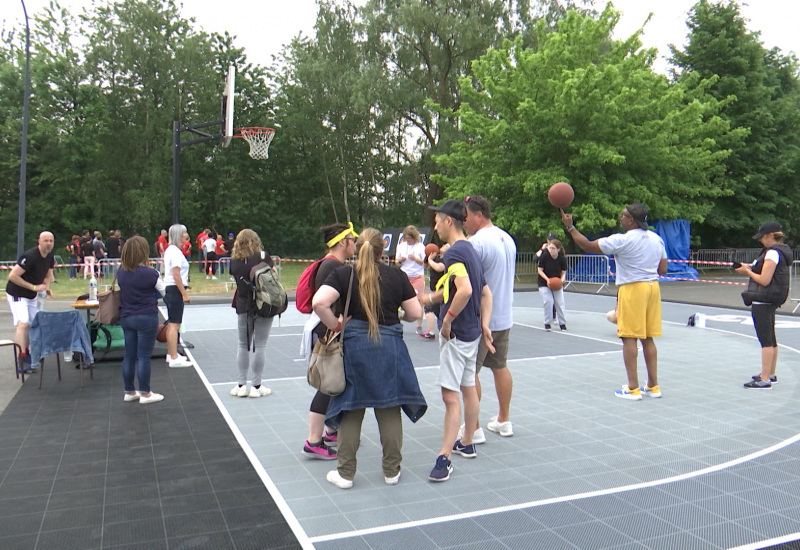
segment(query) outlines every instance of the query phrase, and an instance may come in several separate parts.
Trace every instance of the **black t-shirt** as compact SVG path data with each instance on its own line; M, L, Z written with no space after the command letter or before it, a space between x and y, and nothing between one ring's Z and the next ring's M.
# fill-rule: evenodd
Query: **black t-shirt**
M49 270L53 268L55 264L54 255L51 251L46 257L42 257L37 246L28 250L18 259L17 264L25 270L21 278L29 283L37 285L42 284ZM8 280L6 288L6 292L11 296L32 299L36 298L37 293L29 289L20 286Z
M226 250L226 255L230 256L234 247L235 239L232 238L224 241L224 246Z
M548 251L544 251L539 258L538 263L538 267L542 269L549 278L555 277L560 278L563 271L567 271L567 263L566 256L561 253L554 259ZM538 276L538 287L546 287L547 285L546 281L540 276Z
M90 239L81 238L81 245L82 253L84 257L89 256L94 256L94 248Z
M230 273L234 278L237 284L234 305L237 314L247 313L249 307L254 304L251 284L250 273L253 267L263 262L274 268L274 263L269 255L265 253L263 260L260 252L256 252L249 258L245 260L231 260L230 267Z
M323 285L330 274L344 264L332 255L327 257L319 264L314 281L314 294ZM313 331L317 336L321 337L325 335L327 328L321 321ZM337 302L333 307L333 313L337 316L343 312L343 307Z
M380 263L378 267L380 281L381 301L381 311L378 319L379 325L395 325L399 323L398 310L403 301L414 298L416 294L407 276L400 269ZM324 284L332 287L340 293L339 305L343 311L347 295L351 272L353 268L349 266L343 266L338 268L326 279ZM367 322L367 318L361 306L359 292L358 274L354 272L353 281L353 292L349 306L348 315L355 319Z
M120 258L120 240L115 237L109 237L106 241L105 246L108 259L109 258Z

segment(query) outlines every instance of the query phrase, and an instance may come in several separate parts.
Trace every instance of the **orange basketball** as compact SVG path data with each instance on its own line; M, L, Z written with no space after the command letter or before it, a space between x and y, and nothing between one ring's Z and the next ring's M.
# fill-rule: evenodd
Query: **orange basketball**
M430 256L431 254L435 254L439 252L439 247L434 243L429 243L429 244L425 246L425 254L426 258Z
M551 204L552 205L557 208L566 208L574 201L574 191L570 184L563 182L559 182L552 185L548 191L548 199Z
M562 280L557 277L553 277L548 280L548 288L549 288L554 291L561 290L562 288Z

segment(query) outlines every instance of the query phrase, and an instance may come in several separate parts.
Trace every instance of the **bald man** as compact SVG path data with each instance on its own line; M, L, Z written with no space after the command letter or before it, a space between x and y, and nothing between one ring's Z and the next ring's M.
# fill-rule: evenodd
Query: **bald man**
M24 351L22 357L21 365L26 370L30 368L29 343L29 327L39 308L37 297L41 292L52 297L50 285L54 280L53 269L55 264L53 252L54 244L54 235L48 231L44 231L39 234L37 246L26 251L19 259L9 274L6 289L7 300L9 304L14 324L16 328L14 340Z

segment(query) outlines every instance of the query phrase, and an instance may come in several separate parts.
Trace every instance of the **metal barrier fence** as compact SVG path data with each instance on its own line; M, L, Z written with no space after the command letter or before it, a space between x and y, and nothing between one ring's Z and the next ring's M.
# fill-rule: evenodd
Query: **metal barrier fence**
M566 288L575 283L599 284L598 293L610 284L611 273L609 256L595 254L577 254L566 256L567 260ZM521 276L536 276L538 272L538 259L535 252L521 252L517 254L516 269L516 276L518 280Z
M794 304L792 311L794 314L800 307L800 260L794 260L790 269L790 283L789 302Z

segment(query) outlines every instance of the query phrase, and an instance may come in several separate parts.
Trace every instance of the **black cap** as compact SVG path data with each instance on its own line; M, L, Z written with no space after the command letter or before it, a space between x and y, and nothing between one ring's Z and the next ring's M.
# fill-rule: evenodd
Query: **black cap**
M559 236L554 232L550 232L547 237L547 240L558 240L559 238Z
M752 238L757 240L766 234L778 232L782 232L782 227L780 223L775 221L770 221L762 224L756 234Z
M434 211L442 213L460 222L465 221L465 209L464 202L459 200L449 199L439 206L429 206L428 208Z
M648 230L649 228L648 221L649 211L645 205L637 203L634 203L629 205L626 209L630 215L637 223L641 229Z

